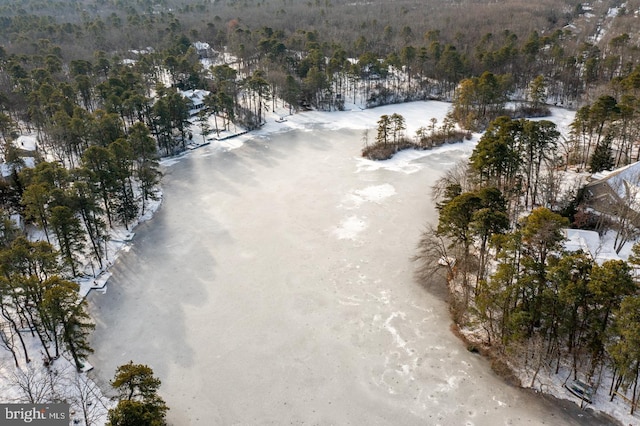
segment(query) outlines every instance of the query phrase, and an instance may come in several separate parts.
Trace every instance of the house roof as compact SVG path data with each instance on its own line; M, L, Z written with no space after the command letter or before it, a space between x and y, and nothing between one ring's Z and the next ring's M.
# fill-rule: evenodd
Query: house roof
M179 92L182 96L192 101L193 105L199 105L204 103L204 99L210 92L205 90L197 89L192 90L180 91Z
M11 164L0 162L0 174L4 179L12 175L14 169L20 170L23 166L20 164ZM35 157L21 157L24 167L31 168L35 167Z
M193 43L194 48L197 50L205 50L210 49L210 47L209 43L197 41Z
M636 162L613 171L596 173L591 177L595 180L586 186L593 186L605 183L622 199L629 197L634 198L640 206L640 162Z
M586 253L588 253L599 265L609 260L621 260L620 256L616 253L610 245L603 245L598 233L594 231L583 230L579 229L565 229L564 231L566 239L564 246L565 250L572 252L581 250Z

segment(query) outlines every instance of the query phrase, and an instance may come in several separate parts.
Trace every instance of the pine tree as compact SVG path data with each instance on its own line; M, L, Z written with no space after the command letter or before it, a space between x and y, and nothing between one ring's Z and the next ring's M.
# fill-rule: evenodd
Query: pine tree
M625 388L632 387L631 406L630 414L633 415L635 410L638 397L637 387L640 374L640 296L636 295L632 295L625 298L621 303L619 308L616 313L614 331L607 350L613 362L615 375L612 381L612 386L611 399L615 397L615 392L619 389L622 384Z
M162 175L159 170L158 155L155 142L151 136L148 128L142 123L136 123L131 128L128 140L132 148L135 161L135 176L138 180L142 194L142 213L144 214L147 200L152 199L156 200L154 189L159 182Z
M110 144L108 148L112 155L113 161L113 166L112 171L115 177L114 193L115 191L114 203L116 207L116 215L124 225L128 228L128 224L137 216L138 211L138 207L134 196L132 182L133 173L134 153L130 143L125 139L121 138Z
M593 297L593 314L591 318L587 344L590 350L592 359L592 372L602 360L606 339L607 329L610 325L614 315L623 300L637 291L637 287L633 281L630 266L623 260L609 260L600 265L594 264L591 275L591 279L588 284L588 288Z
M102 267L102 257L104 253L102 244L107 237L106 232L106 225L100 215L103 211L98 205L98 201L96 192L92 190L90 184L82 172L84 169L79 169L77 175L77 179L74 184L70 198L72 207L80 216L83 222L92 247L93 254L100 267Z
M59 247L66 266L70 268L73 276L77 276L77 272L76 268L78 263L77 256L83 253L85 242L85 233L81 225L80 220L69 207L60 205L50 208L51 212L50 223L57 238Z
M35 220L45 233L46 240L50 242L49 231L49 219L50 213L47 207L50 198L48 188L43 184L37 183L28 186L25 190L22 197L22 203L25 208L25 212L28 218Z
M464 295L464 306L468 306L469 294L468 276L470 259L470 249L473 242L473 233L472 226L475 212L481 207L481 198L475 193L468 192L460 194L444 205L440 211L437 231L439 235L448 237L453 245L451 246L459 245L462 252L458 260L462 274L462 283Z
M134 364L131 360L129 363L118 367L113 381L111 381L111 386L118 392L120 400L116 408L109 410L109 425L114 426L162 426L166 424L165 419L166 411L169 409L164 401L157 393L162 381L155 377L151 368L142 364Z
M389 143L390 134L392 131L392 122L390 117L385 114L380 117L377 123L378 125L377 130L376 143L378 144L385 145Z
M113 167L114 160L113 155L107 148L95 146L92 146L84 152L82 160L91 184L95 189L96 193L100 195L109 226L112 226L112 203L113 205L112 196L116 182L116 177L113 172L114 166Z
M393 113L390 118L392 130L394 144L398 143L403 136L403 133L406 128L406 122L403 116L399 114Z
M90 332L95 326L91 321L86 309L86 301L78 301L78 284L55 276L43 283L45 290L42 303L42 309L51 320L50 329L51 333L61 339L71 354L76 366L79 371L84 367L83 359L93 351L89 344L87 339Z
M531 107L535 112L544 105L546 98L546 83L544 77L539 75L529 84L528 91L528 97L531 103Z
M590 162L590 169L592 173L595 173L608 170L612 170L614 166L615 162L613 156L613 152L611 147L612 137L608 134L596 147L592 155Z

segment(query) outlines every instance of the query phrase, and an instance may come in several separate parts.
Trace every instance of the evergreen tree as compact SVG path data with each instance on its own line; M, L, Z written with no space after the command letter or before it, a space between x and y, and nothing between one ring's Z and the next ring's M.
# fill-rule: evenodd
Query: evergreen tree
M551 163L554 157L558 139L561 135L556 129L555 123L547 120L536 121L526 120L522 120L522 133L520 137L522 153L522 167L524 175L525 207L531 206L535 206L537 203L541 171L543 162Z
M71 208L61 205L51 208L50 224L54 231L57 238L59 247L65 263L72 273L74 277L78 275L77 267L78 263L78 256L83 254L85 233L82 227L79 219Z
M106 225L104 221L101 217L102 210L98 205L97 193L91 189L91 185L85 175L86 169L79 169L76 174L76 180L73 186L70 196L70 203L72 207L81 217L92 247L93 254L100 267L103 267L102 258L104 254L104 250L102 244L107 237L106 232Z
M166 426L164 410L156 405L142 402L135 400L121 400L114 409L109 410L108 417L108 426Z
M406 128L406 122L403 116L399 114L395 113L391 115L390 120L392 129L393 139L394 144L398 143L403 136L403 133Z
M114 426L162 426L166 424L165 419L166 411L169 409L162 398L157 393L162 381L155 377L151 368L141 364L134 364L131 360L129 363L118 367L114 378L111 382L111 386L118 392L120 400L116 408L109 410L109 425Z
M539 109L545 104L546 98L546 83L544 78L542 75L538 75L529 85L527 94L529 99L531 103L531 107L535 112Z
M46 240L50 242L49 235L49 219L50 213L47 207L50 198L49 195L49 190L46 185L38 183L28 186L23 193L22 202L25 208L25 213L29 219L35 220L45 233Z
M611 357L614 370L614 376L612 380L612 386L611 399L612 401L616 393L621 386L632 389L630 414L633 415L636 408L636 404L638 400L638 394L637 389L640 376L640 296L636 295L627 296L621 303L615 315L615 324L611 338L607 350Z
M479 263L477 275L478 281L485 279L485 270L487 262L487 245L493 235L504 232L509 226L509 218L506 211L506 203L503 196L497 188L489 187L478 190L477 194L480 199L480 206L473 214L471 226L472 232L480 239L479 256Z
M470 158L470 168L478 174L481 184L495 186L504 194L509 194L515 189L517 182L517 175L522 163L520 144L523 122L519 120L512 120L508 117L504 116L492 121L476 146Z
M380 117L377 123L378 124L377 131L376 142L377 144L386 145L389 143L390 135L393 131L392 128L393 124L390 117L387 114L380 116Z
M594 173L613 170L614 165L615 161L613 157L613 152L611 146L611 136L607 135L596 147L591 157L590 164L590 171Z
M573 370L577 371L581 352L591 316L592 304L592 296L588 287L594 262L590 256L581 251L574 253L568 253L562 256L558 262L548 268L548 281L554 289L558 307L554 323L546 326L550 331L550 339L557 339L558 348L563 345L567 353L571 356Z
M521 222L522 250L521 255L522 273L518 280L518 284L521 290L522 298L522 303L520 307L520 313L522 320L521 326L526 327L528 336L532 333L535 327L539 327L545 312L544 297L547 286L547 275L548 259L550 255L560 252L565 238L562 229L568 225L567 219L544 208L536 208Z
M458 260L462 274L462 283L464 294L464 306L468 306L469 294L468 278L470 259L470 249L473 242L473 226L474 216L476 212L481 206L482 201L476 193L467 192L460 194L444 205L440 211L437 231L439 235L444 236L450 239L452 246L459 245L461 252L462 252Z
M627 297L637 292L637 286L633 281L629 265L621 260L608 260L601 265L594 265L588 287L593 296L593 308L588 335L587 345L590 351L592 363L590 373L592 374L603 359L604 351L608 329L615 313L620 307L621 302Z
M96 192L102 200L103 207L110 227L112 224L112 196L117 180L114 171L114 159L112 154L107 148L95 146L92 146L84 152L82 161L85 168L91 184Z
M86 310L86 302L78 299L79 284L54 276L43 283L45 289L42 304L42 309L51 320L50 331L53 335L58 335L58 327L62 328L60 337L71 354L78 370L84 367L83 360L86 356L93 352L87 340L89 333L96 326L90 322L90 318Z
M128 228L128 224L137 216L138 208L133 191L132 179L133 175L134 153L130 143L125 139L121 138L110 144L108 148L112 155L113 161L113 166L112 171L115 178L114 193L115 191L114 203L116 207L116 213L121 222Z
M151 136L148 128L142 123L136 123L131 127L128 139L130 145L133 151L133 156L135 160L135 176L138 180L142 194L142 213L144 213L147 199L156 199L154 190L161 178L161 173L159 170L158 155L155 142Z

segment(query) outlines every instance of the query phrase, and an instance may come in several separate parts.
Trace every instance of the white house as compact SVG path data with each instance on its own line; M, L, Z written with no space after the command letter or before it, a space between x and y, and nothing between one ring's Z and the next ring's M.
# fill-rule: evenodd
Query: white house
M205 107L204 100L205 97L211 93L205 90L197 89L193 90L179 91L180 94L184 97L190 102L189 107L191 117L192 116L197 115L199 111Z

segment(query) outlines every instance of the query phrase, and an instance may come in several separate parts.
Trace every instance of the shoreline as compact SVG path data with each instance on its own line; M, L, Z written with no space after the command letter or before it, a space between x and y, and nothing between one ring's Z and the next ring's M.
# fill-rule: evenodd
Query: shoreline
M451 322L449 329L450 333L455 336L465 350L479 356L488 363L493 374L504 383L547 403L551 403L558 407L577 413L589 413L597 423L599 419L613 425L625 426L624 421L601 409L594 408L591 404L582 408L570 398L562 398L551 392L544 392L529 386L524 386L521 379L518 375L518 370L513 368L504 357L496 351L494 347L475 341L460 327L455 318L454 306L450 303L452 296L450 287L445 277L441 277L442 282L438 283L429 282L423 277L416 276L415 280L423 290L443 301L447 305Z
M289 117L286 121L267 122L263 127L250 131L245 131L215 140L220 142L230 139L240 140L238 145L228 145L222 144L215 146L215 150L230 150L242 146L246 141L251 139L275 136L280 133L298 130L305 130L315 125L328 126L332 131L346 128L359 130L368 128L366 122L374 123L381 110L393 110L397 108L401 109L408 104L395 104L367 110L323 112L315 111L301 112ZM159 186L159 199L147 208L144 215L139 218L135 224L130 226L130 230L117 229L113 232L109 241L113 246L108 262L97 276L84 280L86 291L82 297L86 298L92 289L103 293L107 292L107 285L111 275L110 271L117 261L120 254L129 250L131 243L135 237L135 230L137 226L153 218L163 201L162 181ZM388 167L392 170L397 161L409 163L417 158L428 155L443 152L448 147L442 146L426 152L409 153L405 152L405 158L372 162L377 164L369 166L377 168L384 168ZM161 158L162 167L169 167L182 159L192 151L212 143L208 141L188 149L174 156ZM409 103L423 106L438 101L421 101ZM346 125L335 124L341 119L347 119ZM466 149L459 144L455 144L451 149ZM354 115L358 115L359 120L355 122L349 119ZM466 145L473 145L477 139L473 141ZM452 328L451 332L460 338ZM495 370L494 373L502 378ZM361 161L372 161L363 159Z
M514 386L538 396L542 395L550 397L555 401L565 401L575 406L571 400L558 398L552 394L539 392L523 386L514 371L491 349L475 343L467 337L453 319L450 301L445 301L450 309L452 323L449 332L456 336L470 352L477 352L485 359L489 361L493 372L502 382L510 386ZM161 161L165 167L169 167L176 162L188 155L192 151L211 144L211 141L221 142L229 139L233 139L243 136L247 136L247 140L253 138L268 135L299 130L296 126L282 126L276 133L272 130L265 130L264 127L268 127L270 123L266 122L266 126L250 131L243 131L236 134L210 140L201 144L196 144L195 148L190 148L174 156L168 157L163 157ZM317 120L300 120L301 116L314 115L329 116L335 112L325 112L312 111L295 114L293 118L298 118L297 122L303 121L307 125L317 124ZM238 146L227 147L220 145L215 147L216 151L234 149L243 145L246 140L242 140ZM617 420L605 413L588 408L593 414L606 416L611 420ZM111 273L107 270L103 271L108 274L101 288L105 288ZM131 239L125 241L125 246L135 235L135 226L131 227ZM446 145L442 145L427 151L437 152ZM146 221L152 218L153 214L149 217L136 223L136 227ZM161 204L162 196L154 210L154 214ZM392 108L398 104L395 104L377 108ZM275 120L273 124L282 124L287 122ZM385 163L385 161L368 160L377 163ZM424 284L422 289L431 292ZM109 267L115 265L115 259ZM341 113L348 113L353 111L344 111ZM127 247L122 247L118 253Z

